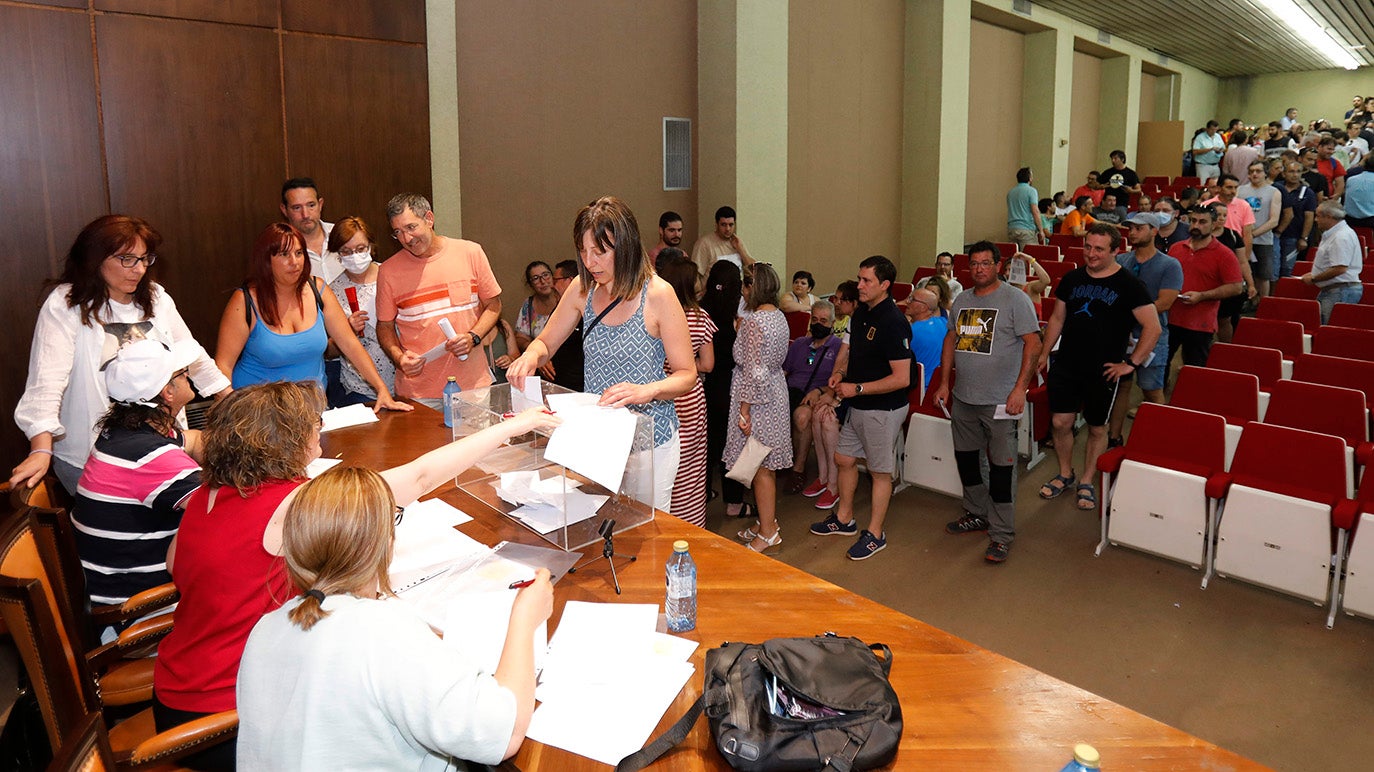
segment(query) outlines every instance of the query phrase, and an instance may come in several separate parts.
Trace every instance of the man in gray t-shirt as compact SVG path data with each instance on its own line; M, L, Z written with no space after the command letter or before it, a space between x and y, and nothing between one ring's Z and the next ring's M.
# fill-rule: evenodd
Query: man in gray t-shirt
M1252 227L1252 271L1259 296L1269 295L1270 281L1278 278L1280 255L1274 244L1275 231L1280 221L1282 209L1282 196L1278 188L1268 180L1263 161L1257 160L1249 164L1247 182L1239 186L1236 197L1250 204L1254 217L1254 223Z
M983 240L969 249L972 288L960 294L952 306L942 355L941 378L934 397L940 404L949 406L956 460L964 490L962 518L946 525L948 534L988 531L990 543L985 553L986 561L999 563L1005 560L1014 537L1014 480L1016 420L1024 411L1026 393L1040 350L1040 326L1034 307L1027 294L999 280L1002 257L994 244ZM980 459L985 453L989 463L989 479L984 482ZM957 373L951 401L951 372Z

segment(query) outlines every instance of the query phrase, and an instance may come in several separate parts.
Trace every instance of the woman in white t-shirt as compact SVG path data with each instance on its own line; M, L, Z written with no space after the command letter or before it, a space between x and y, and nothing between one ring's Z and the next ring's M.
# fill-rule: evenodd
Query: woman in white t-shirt
M25 390L14 411L16 423L30 440L30 454L12 470L11 486L33 486L52 468L67 492L75 493L80 474L96 437L94 426L109 406L102 367L125 343L153 337L167 345L193 338L170 296L154 280L153 268L163 238L145 219L123 215L105 215L91 222L78 234L67 255L64 268L41 307L34 331ZM189 368L190 377L199 393L221 395L230 392L230 382L204 352Z
M392 557L396 508L392 490L380 474L361 467L336 467L298 489L283 522L282 547L289 576L302 595L259 619L248 640L238 674L236 703L240 718L237 754L240 769L447 769L453 758L494 765L514 754L522 742L534 708L534 632L552 613L552 587L547 569L537 570L534 581L515 596L503 649L494 673L486 673L442 641L411 606L393 599L388 573Z

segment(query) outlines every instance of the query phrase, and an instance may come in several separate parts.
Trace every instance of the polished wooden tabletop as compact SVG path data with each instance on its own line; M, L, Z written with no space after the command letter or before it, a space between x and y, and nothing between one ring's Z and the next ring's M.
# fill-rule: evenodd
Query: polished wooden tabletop
M676 539L687 539L699 570L698 628L684 635L700 644L692 659L697 670L655 731L655 737L682 715L701 693L705 651L726 641L758 642L775 637L810 636L828 631L890 646L895 656L890 678L903 706L904 733L892 770L1058 770L1071 758L1073 744L1085 742L1097 747L1107 770L1221 770L1264 769L1259 764L983 648L661 512L654 521L617 535L616 551L636 555L637 562L617 565L623 595L616 597L607 570L591 569L564 577L556 586L553 628L566 600L663 604L664 568ZM444 442L449 434L437 412L418 406L413 413L383 413L379 423L332 431L322 438L326 456L379 469L400 464ZM548 546L537 535L448 484L436 493L475 518L459 529L488 545L507 540ZM704 716L686 741L654 765L653 770L730 770L713 746ZM606 765L528 740L512 762L520 770L607 770ZM588 556L600 554L600 544L584 550Z

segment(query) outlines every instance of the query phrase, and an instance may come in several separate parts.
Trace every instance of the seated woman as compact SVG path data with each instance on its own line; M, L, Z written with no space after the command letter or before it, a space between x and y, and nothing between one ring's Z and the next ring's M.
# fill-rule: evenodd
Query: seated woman
M328 285L342 308L348 308L347 321L389 391L394 391L395 367L382 348L377 338L376 319L377 278L380 266L372 257L376 252L376 243L366 223L360 217L348 216L335 223L328 240L328 251L337 254L345 270ZM351 362L344 360L341 367L339 389L343 390L336 398L333 383L329 384L330 404L335 407L377 400L377 391ZM336 343L330 341L329 356L337 356L339 352Z
M409 605L385 600L393 594L387 574L392 554L396 500L383 476L363 468L337 467L301 487L286 512L282 537L287 571L299 596L259 620L247 642L238 678L239 754L244 769L381 769L447 767L453 758L494 765L518 751L533 712L535 679L532 633L551 615L553 594L547 569L538 569L534 583L516 594L500 660L494 673L485 673L452 652Z
M275 381L312 380L324 387L324 355L330 339L378 395L375 409L412 410L410 405L396 401L351 326L334 294L321 292L322 282L311 276L303 236L285 223L272 223L259 236L253 245L250 261L250 278L232 295L221 318L215 362L226 375L230 375L235 388Z
M802 311L809 312L816 299L812 292L815 285L814 278L809 271L800 270L794 273L790 291L782 294L779 307L784 313L796 311Z
M793 459L791 474L785 486L787 493L803 492L807 497L818 497L826 491L825 483L827 459L817 459L822 473L809 487L805 482L806 463L812 444L813 405L829 391L827 385L841 345L839 338L833 335L834 309L829 301L817 300L811 310L810 335L791 342L782 367L786 375L792 419Z
M10 485L36 486L51 467L65 489L73 495L96 436L95 423L110 407L100 369L120 344L143 338L154 338L166 344L193 339L173 300L154 279L161 237L146 220L122 215L104 215L85 226L71 245L62 273L43 303L34 328L27 381L14 413L16 423L29 439L29 455L11 472ZM201 394L227 394L231 384L206 354L190 366L190 377Z
M859 302L857 281L847 280L838 285L832 300L835 310L834 334L843 340L848 331L849 321Z
M204 458L203 485L189 497L180 527L167 556L167 566L181 594L175 629L160 644L154 675L154 714L159 732L203 715L235 708L235 682L243 649L254 623L295 595L280 561L282 520L296 490L305 482L305 466L320 455L319 429L324 400L321 389L312 381L278 381L238 390L213 407L203 436ZM409 502L449 480L511 437L557 421L541 411L529 411L435 450L411 462L382 473L397 500ZM233 769L233 745L220 746L184 763L202 769Z
M160 341L145 339L125 345L105 368L104 382L112 404L97 424L99 435L80 477L71 518L90 600L96 604L119 604L140 592L172 581L166 569L166 553L180 522L186 498L200 485L200 431L182 431L176 424L176 416L194 397L186 369L206 353L192 340L177 341L170 350Z

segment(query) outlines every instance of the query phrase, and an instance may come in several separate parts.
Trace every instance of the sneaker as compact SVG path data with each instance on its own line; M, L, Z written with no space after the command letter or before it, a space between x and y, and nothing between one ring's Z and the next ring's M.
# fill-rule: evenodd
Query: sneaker
M989 522L985 518L965 512L963 516L958 520L953 522L947 523L945 529L948 534L961 534L980 531L987 531L989 528Z
M875 537L871 532L863 530L857 542L847 551L848 558L857 561L867 559L886 547L886 538Z
M810 498L814 498L819 496L824 493L827 489L826 483L819 478L813 482L801 491L803 496Z
M858 530L856 522L842 523L838 520L837 516L832 512L826 519L810 526L810 532L815 535L824 536L832 535L843 536L856 534Z
M839 501L838 494L831 491L827 488L816 500L815 506L817 509L826 510L833 509Z
M805 479L804 472L789 471L784 487L786 494L795 494L801 492L805 486Z
M1010 548L1008 544L992 541L989 545L985 553L985 561L992 563L1000 563L1005 561L1008 557Z

